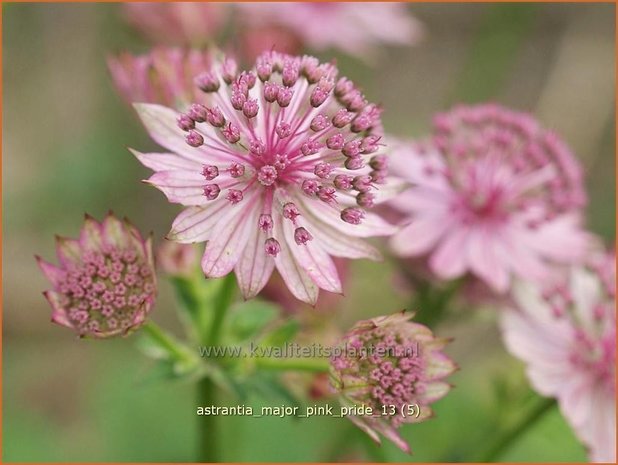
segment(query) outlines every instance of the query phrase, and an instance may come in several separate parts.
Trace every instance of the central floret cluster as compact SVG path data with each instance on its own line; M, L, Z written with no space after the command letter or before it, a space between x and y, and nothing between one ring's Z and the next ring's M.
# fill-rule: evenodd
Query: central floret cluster
M177 154L137 154L141 161L158 172L149 180L163 191L171 201L201 208L200 212L188 210L176 220L169 238L181 242L209 241L202 264L206 276L217 277L228 273L244 257L248 269L236 271L246 296L255 295L264 285L273 268L263 257L283 258L278 268L294 294L303 300L313 302L317 295L311 282L326 290L340 292L340 283L328 254L353 258L376 256L368 246L339 236L361 237L390 234L394 229L366 211L378 201L377 188L386 183L386 157L380 154L382 131L379 106L369 103L351 81L338 75L334 64L320 64L316 58L269 52L260 56L252 70L239 72L236 63L229 57L195 78L196 85L206 94L206 104L195 103L182 115L154 105L138 105L138 110L154 139ZM222 221L232 222L235 228L226 231L228 242L217 247L216 231L222 232ZM175 127L169 127L172 113ZM211 223L212 218L219 218L216 225ZM313 248L298 249L313 243ZM248 244L251 250L243 253Z

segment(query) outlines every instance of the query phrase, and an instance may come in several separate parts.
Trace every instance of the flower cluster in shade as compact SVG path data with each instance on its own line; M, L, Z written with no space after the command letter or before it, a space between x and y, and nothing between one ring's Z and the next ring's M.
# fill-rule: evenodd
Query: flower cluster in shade
M194 77L208 68L212 62L211 53L207 51L189 50L178 48L158 46L143 55L135 55L125 52L107 57L108 67L115 85L122 97L129 103L137 102L158 103L185 111L191 103L198 102L203 98L203 93L194 85Z
M562 413L573 428L577 435L588 448L591 461L616 463L616 386L615 381L616 371L616 266L615 253L593 253L584 265L573 266L562 275L542 284L519 281L513 289L514 304L504 311L501 323L504 340L509 351L525 363L527 374L533 387L542 395L557 398Z
M342 338L343 352L331 358L331 384L340 395L341 403L347 406L367 406L372 408L376 416L349 416L354 423L379 443L381 434L407 453L411 450L395 430L403 424L422 421L432 416L431 404L446 395L451 387L444 379L456 370L456 366L442 351L448 340L435 337L426 326L409 321L413 314L403 312L359 322ZM418 408L418 415L401 414L409 405ZM391 407L395 407L395 415L391 414Z
M423 36L423 27L410 13L406 5L398 3L340 3L272 2L238 3L189 2L155 3L124 3L123 12L129 23L155 44L180 46L199 47L216 42L224 37L226 26L234 28L234 38L240 45L239 50L245 58L252 59L264 51L274 49L291 53L298 53L304 48L319 51L334 49L366 59L373 55L379 45L407 45L416 43Z
M136 108L152 138L170 153L134 153L142 163L156 172L148 181L162 191L170 201L188 206L175 220L167 238L182 243L207 242L201 266L207 277L221 277L235 270L244 297L253 297L263 288L276 266L291 292L299 299L315 305L319 288L341 294L341 283L331 256L379 259L379 252L359 238L392 234L396 229L368 210L395 193L398 186L387 178L387 159L383 154L381 108L369 102L351 81L338 75L335 65L319 63L316 58L268 52L260 56L252 70L240 72L234 60L227 58L196 77L196 84L206 93L207 104L193 104L185 114L157 105L137 104Z
M52 308L52 321L72 329L80 335L101 338L127 334L142 325L155 302L157 286L152 252L151 239L144 240L136 228L127 221L120 221L110 213L101 224L87 215L78 240L57 237L58 267L37 256L39 267L52 285L52 289L44 293Z
M404 226L391 242L392 248L401 257L426 257L429 269L441 279L453 279L470 273L483 281L495 292L503 293L508 290L513 276L531 279L545 279L551 272L551 264L576 262L583 255L589 242L589 235L581 228L582 210L586 203L581 166L564 142L555 134L542 128L533 117L491 103L474 106L459 106L435 117L432 135L425 141L398 142L393 150L391 161L394 170L413 186L389 205L399 213Z

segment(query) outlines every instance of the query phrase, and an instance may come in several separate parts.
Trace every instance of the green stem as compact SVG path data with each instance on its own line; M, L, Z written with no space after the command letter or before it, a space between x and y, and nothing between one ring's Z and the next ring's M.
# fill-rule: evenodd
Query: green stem
M159 342L161 346L166 348L174 357L180 360L187 360L190 355L182 349L177 342L155 323L150 320L148 320L142 327L144 331L150 335L155 340Z
M228 274L222 281L212 305L212 309L204 308L204 302L200 303L199 313L212 311L212 318L207 331L201 333L200 338L205 345L216 346L220 339L222 326L233 299L235 287L233 276ZM218 461L218 442L219 430L216 416L198 417L199 425L199 461L213 463ZM205 378L198 382L197 391L199 405L206 406L216 405L217 398L216 393L216 386L211 378Z
M233 275L231 274L224 278L218 294L213 306L213 318L206 336L204 343L212 346L217 345L220 339L221 328L228 310L232 302L234 294L235 286Z
M219 460L217 447L219 442L217 423L217 417L211 415L197 416L199 424L198 427L199 434L198 447L198 462L215 463ZM216 399L216 387L213 381L209 378L203 378L198 382L197 389L198 402L200 406L210 406L215 405Z
M496 438L483 452L479 454L478 459L473 461L484 462L493 462L498 458L515 443L528 428L541 418L556 405L555 399L551 398L539 398L528 412L509 428L500 433Z
M320 373L329 371L329 364L328 359L310 358L274 358L260 357L254 359L254 363L261 369L277 371L295 371L316 372Z

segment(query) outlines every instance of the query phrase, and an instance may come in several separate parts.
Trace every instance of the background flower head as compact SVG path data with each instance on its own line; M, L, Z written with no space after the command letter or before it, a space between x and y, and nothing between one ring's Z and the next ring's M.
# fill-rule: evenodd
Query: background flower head
M469 272L484 281L496 292L502 293L508 290L513 275L529 279L545 279L550 272L549 264L574 262L584 254L590 237L581 228L581 213L586 201L580 164L558 136L542 128L531 116L496 105L487 104L475 106L460 106L436 116L432 134L427 142L399 144L392 156L392 170L412 184L409 190L392 201L390 205L402 215L405 226L392 240L393 251L404 257L428 256L429 267L439 277L445 279L457 278Z
M533 386L540 394L557 398L562 412L579 437L588 447L591 461L616 462L615 394L616 334L615 253L594 255L589 264L572 267L563 278L544 283L519 282L513 289L514 305L505 311L502 318L502 329L505 343L509 351L525 363L527 374Z
M380 3L360 2L356 3L338 2L311 3L307 2L289 2L277 3L261 2L259 3L239 3L238 7L246 30L279 31L279 39L285 46L296 42L311 50L322 51L329 49L337 49L349 54L366 58L375 53L379 45L409 45L417 42L423 34L423 26L409 13L406 3ZM279 50L278 43L273 43L267 48L274 47Z
M52 321L75 331L81 336L104 338L128 333L143 324L155 301L157 286L152 251L151 239L144 240L137 229L127 221L121 221L109 213L101 224L87 215L78 240L57 237L57 251L59 267L37 257L39 267L52 285L52 289L44 293L52 308Z
M141 162L157 172L147 181L163 191L170 201L188 206L175 220L168 238L182 243L207 242L201 268L207 277L221 277L234 270L244 297L253 297L261 290L276 267L291 291L298 299L315 305L319 288L341 294L341 283L331 255L350 258L379 258L377 251L359 238L392 234L396 229L368 210L395 190L387 182L387 162L382 153L380 107L369 102L350 80L339 77L333 64L320 64L317 59L269 52L259 57L253 70L240 72L232 59L226 59L196 78L197 85L207 94L208 106L195 104L182 114L158 105L137 105L137 110L154 140L174 153L152 154L135 153Z
M194 77L209 68L212 62L211 52L205 51L160 46L153 48L150 52L140 55L135 55L125 52L108 57L108 67L112 76L115 86L125 100L130 103L137 102L158 103L185 111L190 103L198 102L203 99L203 93L195 86Z
M432 416L431 404L446 395L451 386L443 380L456 370L456 366L442 351L448 341L434 337L432 333L426 326L409 321L414 314L403 312L358 322L342 339L340 346L341 352L331 357L331 378L334 389L339 393L342 403L347 406L362 405L372 407L376 416L348 416L354 423L379 443L378 432L395 443L401 449L409 453L409 447L395 430L403 424L422 421ZM411 407L418 409L418 414L402 414L402 408L407 410Z
M142 2L129 2L122 5L124 14L127 20L131 24L154 43L161 43L173 45L204 46L213 40L224 26L230 8L225 3L209 2L174 2L164 3Z

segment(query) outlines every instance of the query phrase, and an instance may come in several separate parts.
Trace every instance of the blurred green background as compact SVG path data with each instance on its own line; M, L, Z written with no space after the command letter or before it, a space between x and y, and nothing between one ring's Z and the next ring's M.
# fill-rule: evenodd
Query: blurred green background
M168 204L159 192L138 182L148 174L126 150L128 145L145 150L154 147L127 106L115 94L105 64L106 54L123 49L146 51L147 45L122 21L116 4L3 4L3 277L3 461L192 461L197 444L194 386L176 382L146 383L151 363L136 350L133 339L98 342L77 340L69 331L49 324L50 311L40 292L47 287L33 260L34 253L54 258L53 233L75 237L85 211L99 218L109 209L127 216L144 231L153 230L160 240L179 208ZM590 196L589 228L609 240L615 236L614 4L416 4L408 6L427 28L425 41L414 47L385 48L377 60L369 65L344 56L337 56L339 67L363 87L370 99L384 103L386 131L401 136L423 135L433 113L455 102L492 100L536 114L542 122L560 133L585 165ZM325 417L300 420L223 418L223 459L227 461L298 461L343 460L448 461L473 460L499 429L516 419L528 394L521 364L507 355L500 342L493 312L485 310L462 315L436 329L439 335L457 337L448 352L462 368L451 380L457 387L436 406L437 418L402 430L415 454L408 457L389 444L379 449L362 438L346 420ZM393 291L389 296L377 289L393 289L393 264L352 263L347 297L338 305L336 321L344 330L352 321L402 308L410 298ZM556 410L545 416L500 458L505 461L583 461L586 453ZM164 283L153 319L174 331L178 330L168 284ZM221 400L222 405L235 404L231 398Z

